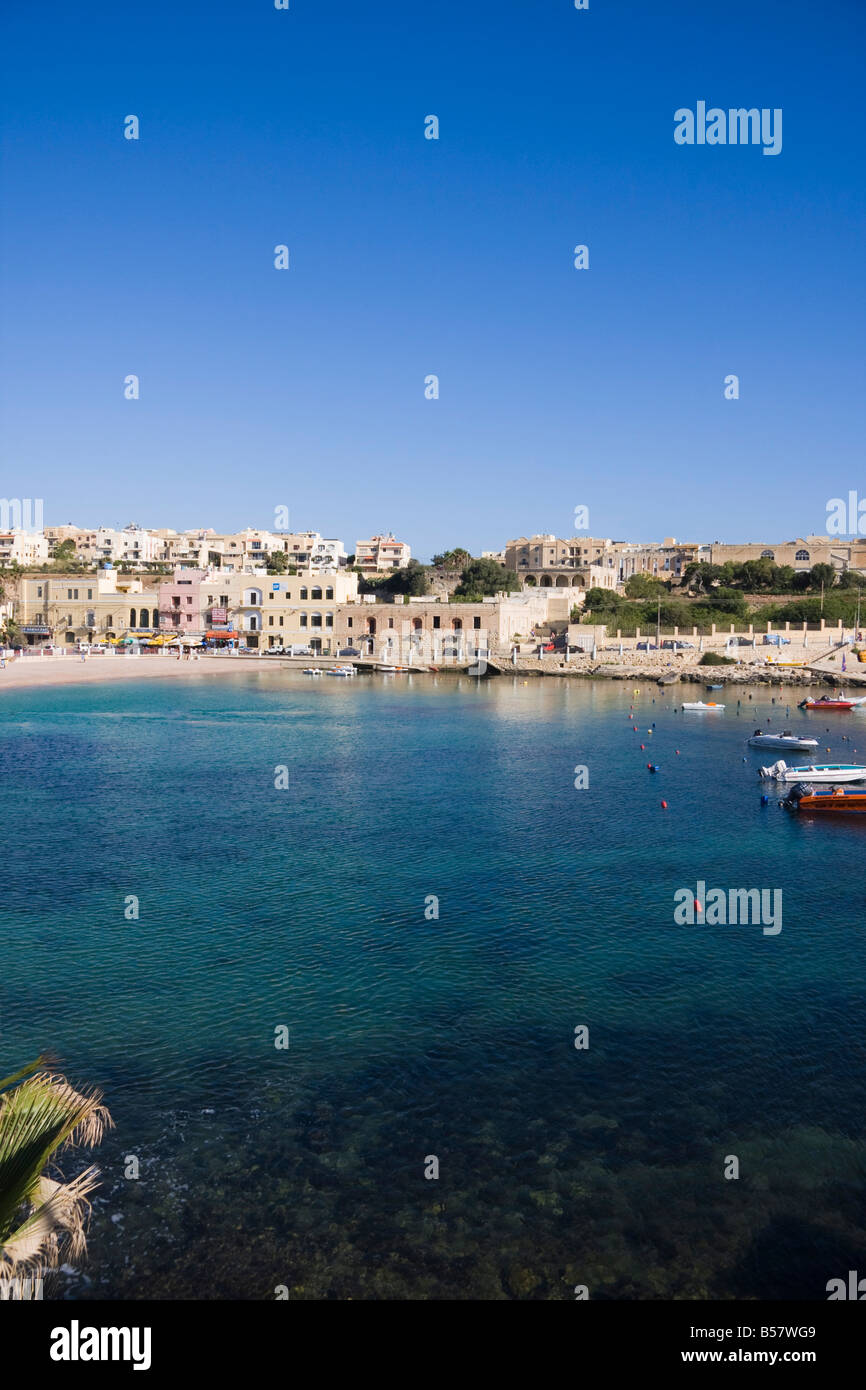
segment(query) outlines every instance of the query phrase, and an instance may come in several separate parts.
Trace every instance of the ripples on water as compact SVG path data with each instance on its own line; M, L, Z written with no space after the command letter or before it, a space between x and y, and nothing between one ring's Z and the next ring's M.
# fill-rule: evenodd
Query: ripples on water
M7 1069L50 1047L74 1081L101 1084L117 1125L98 1154L105 1178L95 1205L88 1261L55 1281L58 1296L269 1298L284 1283L294 1298L571 1298L578 1282L597 1298L824 1297L826 1281L862 1264L864 1225L863 826L814 824L760 805L756 754L742 746L757 721L785 715L766 695L709 720L676 713L667 691L643 690L633 731L628 687L547 682L309 682L277 672L220 681L7 693L0 711L0 754L4 773L3 1060ZM784 931L674 926L673 891L701 879L710 886L783 887ZM826 737L838 759L852 756L855 715ZM574 1027L590 1026L590 1050L574 1050ZM740 1180L722 1179L726 1155L739 1156ZM275 1051L274 1028L290 1027L291 1049ZM574 790L575 765L589 767L590 789ZM290 790L274 790L274 768L290 768ZM128 894L141 900L137 923L122 915ZM129 1154L142 1165L138 1182L122 1177ZM423 1178L429 1154L439 1157L439 1181ZM439 920L425 920L428 895L439 897Z

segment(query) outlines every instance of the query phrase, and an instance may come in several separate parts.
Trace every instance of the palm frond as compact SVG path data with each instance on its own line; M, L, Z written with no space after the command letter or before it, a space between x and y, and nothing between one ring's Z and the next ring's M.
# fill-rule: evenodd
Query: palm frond
M70 1183L60 1184L44 1175L45 1166L60 1149L78 1144L97 1145L112 1122L99 1091L79 1092L61 1076L51 1072L37 1072L0 1097L0 1252L15 1262L32 1259L40 1244L49 1259L56 1253L61 1235L68 1235L74 1250L82 1247L87 1194L95 1183L96 1170L90 1169ZM22 1220L25 1207L32 1209Z

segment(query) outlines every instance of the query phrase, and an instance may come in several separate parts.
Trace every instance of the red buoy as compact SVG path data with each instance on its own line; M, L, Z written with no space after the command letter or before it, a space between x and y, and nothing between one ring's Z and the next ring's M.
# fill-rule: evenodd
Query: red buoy
M668 809L668 804L665 800L661 800L661 808L664 809Z

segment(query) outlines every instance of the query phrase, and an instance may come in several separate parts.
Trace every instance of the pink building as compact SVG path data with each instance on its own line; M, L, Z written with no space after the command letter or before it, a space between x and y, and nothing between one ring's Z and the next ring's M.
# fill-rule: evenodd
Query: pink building
M204 625L201 601L201 587L205 574L204 570L177 568L172 579L159 584L159 613L161 630L180 633L202 633Z

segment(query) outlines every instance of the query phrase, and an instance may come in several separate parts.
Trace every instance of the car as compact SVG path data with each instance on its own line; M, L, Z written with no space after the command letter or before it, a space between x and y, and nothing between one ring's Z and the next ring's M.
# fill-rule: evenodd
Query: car
M308 656L313 655L313 651L311 647L307 645L298 645L294 644L287 650L287 654L294 656Z
M361 655L360 650L350 646L339 651L339 656L344 657L355 657Z
M661 642L661 649L674 651L686 649L694 649L694 645L679 639L667 639Z
M655 644L645 641L637 642L636 650L643 651L651 651L658 650L658 648Z
M778 646L790 644L791 639L780 634L768 633L763 636L763 645L773 645Z
M265 656L270 655L281 655L285 654L285 649L280 645L276 645L265 649L264 654Z

